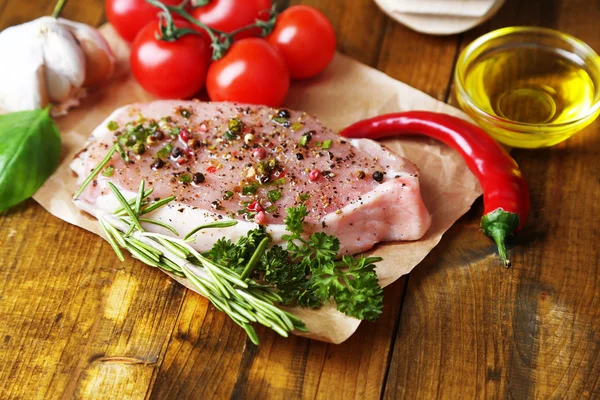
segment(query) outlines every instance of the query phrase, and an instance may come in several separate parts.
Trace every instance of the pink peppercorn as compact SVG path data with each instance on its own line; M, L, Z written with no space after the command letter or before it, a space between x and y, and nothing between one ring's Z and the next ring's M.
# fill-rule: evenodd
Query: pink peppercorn
M265 212L263 211L259 211L256 215L254 220L256 224L263 225L267 223L267 216Z
M188 130L184 129L182 129L179 134L180 138L183 142L183 143L187 144L187 143L190 138L190 133Z
M260 212L264 211L264 209L261 204L257 201L255 201L253 202L247 206L248 211L253 212Z
M256 158L261 159L261 160L265 158L267 154L266 155L266 151L263 148L259 147L260 148L256 148L252 151L252 155Z
M317 169L313 169L309 174L308 177L310 181L314 182L318 181L321 176L321 172Z
M186 148L183 152L189 157L193 157L195 155L193 149L189 148Z

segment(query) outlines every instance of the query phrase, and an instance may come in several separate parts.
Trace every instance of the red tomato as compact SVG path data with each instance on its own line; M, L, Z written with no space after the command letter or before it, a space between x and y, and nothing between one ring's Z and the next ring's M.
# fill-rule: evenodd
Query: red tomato
M157 15L160 11L160 9L149 4L144 0L105 0L105 10L108 21L111 23L122 38L130 42L134 39L136 35L145 25L154 20L158 20ZM175 5L179 4L181 0L161 0L166 5Z
M313 7L302 5L297 5L289 8L280 14L274 30L267 39L269 43L277 48L285 59L290 71L291 78L296 79L308 78L317 75L330 63L335 53L336 41L334 29L328 19L319 11Z
M208 5L195 8L192 14L196 19L215 29L225 32L231 32L237 29L254 23L257 18L266 21L269 17L269 11L272 5L271 0L212 0ZM235 36L239 39L244 37L255 36L261 33L259 29L250 31L246 31Z
M212 63L208 70L207 83L207 89L210 99L214 101L233 101L254 104L262 104L274 107L281 105L287 94L289 86L289 72L285 62L277 50L268 44L265 40L257 38L247 38L235 42L223 58Z
M204 35L187 34L172 42L156 39L155 35L158 31L158 22L153 21L147 24L139 33L132 44L130 58L131 69L136 79L144 89L158 97L165 98L189 98L204 87L208 67L212 53L210 43ZM176 21L176 26L182 28L191 28L192 25L184 21Z

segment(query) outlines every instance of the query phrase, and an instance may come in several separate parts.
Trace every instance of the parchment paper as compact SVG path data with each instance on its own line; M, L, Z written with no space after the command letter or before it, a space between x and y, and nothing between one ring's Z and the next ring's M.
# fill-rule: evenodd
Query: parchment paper
M316 116L327 126L337 131L357 120L385 113L418 109L440 112L466 118L462 112L390 77L338 53L329 67L316 79L293 83L285 105L290 108L306 111ZM468 210L473 202L481 193L478 183L457 153L440 143L427 139L404 139L398 140L386 140L385 145L414 162L421 170L421 188L424 201L433 218L432 226L420 241L379 244L371 253L385 258L376 268L382 286L386 286L408 273L427 255L453 223ZM135 81L128 71L128 46L118 37L110 25L105 25L101 30L111 45L119 62L116 75L112 82L91 92L82 105L56 121L63 137L62 160L57 170L33 198L56 217L100 235L96 220L86 215L73 206L71 198L77 188L75 176L68 165L96 126L116 108L135 102L153 100L152 96L146 93ZM342 343L356 330L360 321L338 312L331 303L318 310L295 308L291 310L305 322L309 330L307 337L334 343ZM190 288L185 279L177 279L181 283ZM114 262L119 262L115 255Z

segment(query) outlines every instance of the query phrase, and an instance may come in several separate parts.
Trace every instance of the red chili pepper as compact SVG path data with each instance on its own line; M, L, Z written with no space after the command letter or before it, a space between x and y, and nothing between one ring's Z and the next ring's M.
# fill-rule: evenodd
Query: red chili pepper
M505 238L513 232L521 230L525 223L530 209L530 201L528 187L517 164L503 148L481 129L470 123L449 115L423 111L411 111L400 113L388 114L357 122L341 131L339 135L350 138L364 138L377 139L398 135L420 134L439 140L458 151L479 181L484 193L484 214L481 221L481 230L496 242L500 256L507 267L511 265L506 257Z
M210 166L206 168L206 172L211 173L215 173L217 170L218 169L214 166Z

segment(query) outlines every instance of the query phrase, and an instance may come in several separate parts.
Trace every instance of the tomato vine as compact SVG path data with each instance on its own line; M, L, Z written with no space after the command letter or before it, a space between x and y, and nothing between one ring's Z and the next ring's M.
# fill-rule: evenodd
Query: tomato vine
M159 20L160 37L156 39L167 41L175 41L185 35L191 34L202 35L201 31L190 28L179 28L175 25L173 14L175 14L204 31L210 38L212 50L212 60L220 60L227 52L234 41L235 36L242 32L255 29L260 28L262 37L269 35L273 30L279 13L275 2L269 11L269 16L268 20L256 19L254 23L245 26L230 32L225 32L212 28L196 19L186 9L191 0L184 0L179 4L175 6L165 4L159 0L146 0L146 2L160 9ZM208 1L202 1L196 4L194 7L201 7L206 5Z

